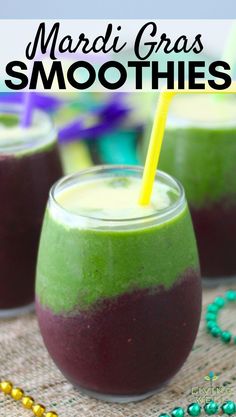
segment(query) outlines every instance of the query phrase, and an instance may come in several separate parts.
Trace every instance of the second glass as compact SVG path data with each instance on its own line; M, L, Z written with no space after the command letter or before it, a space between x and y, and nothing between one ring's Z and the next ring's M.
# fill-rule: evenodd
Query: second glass
M170 112L160 160L160 167L180 180L185 188L187 198L189 203L198 244L202 274L205 284L209 286L236 280L236 258L235 254L236 244L236 102L235 97L229 97L202 95L180 95L175 98Z
M33 308L35 279L36 260L41 224L49 190L52 185L63 174L58 152L56 133L47 114L35 111L31 126L24 128L20 123L22 108L10 105L0 107L0 212L1 216L0 231L0 317L13 316Z

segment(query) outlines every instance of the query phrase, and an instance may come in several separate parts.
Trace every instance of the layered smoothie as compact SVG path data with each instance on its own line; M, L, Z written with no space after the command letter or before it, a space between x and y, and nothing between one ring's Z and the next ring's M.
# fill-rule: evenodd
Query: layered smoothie
M202 274L209 284L236 277L236 259L235 255L236 241L236 134L236 105L235 98L218 97L203 95L180 95L174 99L171 109L160 159L160 167L176 177L183 183L190 206L198 244Z
M142 173L142 168L100 167L60 180L52 190L44 221L38 259L36 288L38 321L47 349L62 373L76 386L96 397L116 401L126 401L144 398L154 392L174 375L182 365L191 350L198 328L201 306L201 289L197 250L190 217L182 188L170 177L160 172L156 180L151 204L147 207L138 207L137 203Z
M34 301L34 288L37 250L41 225L49 190L52 184L63 174L56 144L56 135L47 116L41 113L36 113L31 127L23 129L19 124L19 111L15 109L1 109L0 120L0 210L1 218L0 233L0 316L4 316L16 314Z

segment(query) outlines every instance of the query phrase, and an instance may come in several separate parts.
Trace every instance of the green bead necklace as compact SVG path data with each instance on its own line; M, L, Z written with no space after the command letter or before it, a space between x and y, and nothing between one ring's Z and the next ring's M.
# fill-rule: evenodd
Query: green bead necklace
M214 302L208 305L206 314L205 318L206 322L206 329L212 336L216 338L220 338L223 343L228 344L231 342L236 344L236 337L234 337L230 331L226 330L222 330L218 323L218 316L220 311L229 303L236 302L236 290L228 290L223 297L219 296L215 298Z
M219 404L212 400L210 402L206 403L204 407L203 407L198 403L193 403L187 406L186 410L185 412L185 409L181 407L177 407L173 409L170 413L171 414L163 413L158 416L159 417L182 417L186 416L186 412L189 416L193 416L194 417L199 416L204 412L205 414L210 416L215 415L228 415L226 416L236 415L236 403L233 401L229 400L225 402L220 406Z

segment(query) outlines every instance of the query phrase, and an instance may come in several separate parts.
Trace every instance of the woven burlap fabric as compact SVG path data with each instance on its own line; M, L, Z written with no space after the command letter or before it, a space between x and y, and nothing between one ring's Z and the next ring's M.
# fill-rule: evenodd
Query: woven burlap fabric
M194 348L183 368L170 383L157 394L142 402L127 404L111 404L91 399L77 391L68 383L57 369L48 355L39 332L35 315L31 314L20 318L0 321L0 378L6 378L22 388L37 401L58 412L59 417L157 417L162 410L169 411L176 405L184 406L195 399L192 392L192 387L200 386L204 388L207 384L203 377L213 370L219 377L217 383L221 385L226 384L232 387L232 399L236 400L236 345L223 345L219 340L211 338L205 331L203 319L202 321ZM22 409L22 406L14 401L9 397L0 394L0 417L32 417L32 412ZM236 311L227 307L222 311L221 322L224 328L236 331L235 321ZM212 290L205 290L203 296L203 318L205 311L206 305L213 300L216 295L224 294L225 287Z

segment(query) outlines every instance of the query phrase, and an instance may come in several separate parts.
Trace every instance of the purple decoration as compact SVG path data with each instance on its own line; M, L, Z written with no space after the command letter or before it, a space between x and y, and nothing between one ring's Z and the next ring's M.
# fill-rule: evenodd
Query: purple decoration
M33 113L34 106L33 95L32 93L26 92L23 97L23 103L21 119L21 127L26 128L27 128L31 125L32 121Z
M64 102L63 100L58 98L58 97L38 93L34 93L34 99L35 107L47 111L54 111L56 110L64 104Z
M28 94L30 94L31 95L33 99L34 107L42 110L49 111L54 111L58 109L59 107L63 105L63 100L60 99L56 97L40 93L32 92L26 93L28 92L20 93L22 92L17 92L15 93L0 93L0 102L5 103L22 104L24 100L24 96Z
M81 117L80 119L74 120L59 130L59 143L66 143L77 140L88 139L95 139L99 136L107 132L119 124L126 117L130 110L117 100L112 99L109 103L107 103L102 107L93 111L93 114L96 114L97 119L97 123L89 127L86 126L86 117Z
M103 134L108 132L124 120L131 110L123 102L124 95L117 93L111 96L110 100L104 104L89 109L86 114L72 121L59 129L59 142L65 143L81 139L94 139ZM58 110L64 103L63 99L50 95L34 92L19 92L15 93L0 93L0 102L18 104L25 104L21 122L23 127L27 127L31 124L32 114L32 109L37 108L46 111L52 112ZM94 123L88 127L87 120L87 115L92 115L95 119Z

